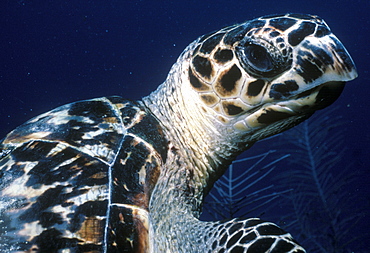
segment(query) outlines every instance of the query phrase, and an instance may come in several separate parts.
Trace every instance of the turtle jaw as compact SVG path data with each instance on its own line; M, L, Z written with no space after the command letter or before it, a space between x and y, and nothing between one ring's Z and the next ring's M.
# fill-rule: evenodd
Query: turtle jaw
M330 105L338 99L344 88L346 82L338 81L331 81L297 95L296 96L284 101L278 101L274 103L267 103L255 109L255 111L242 120L237 122L233 127L237 132L241 132L244 134L248 133L248 134L260 131L265 131L264 136L269 136L288 129L298 124L312 115L316 110L320 110ZM268 125L279 125L278 130L276 126L269 128Z
M258 133L258 139L273 135L284 131L298 124L312 115L315 111L323 109L335 102L341 94L347 81L352 80L357 77L357 73L354 64L347 65L350 71L343 71L344 67L340 65L337 66L338 71L329 70L319 78L310 83L306 83L302 80L296 83L299 88L293 92L287 92L286 87L278 86L288 82L282 80L289 80L289 76L298 75L295 73L288 73L282 76L269 85L269 88L262 99L260 104L258 104L250 110L236 117L232 123L232 131L235 131L235 135L243 138L247 138L251 141L250 137ZM305 90L306 86L310 89ZM270 127L272 124L275 126Z

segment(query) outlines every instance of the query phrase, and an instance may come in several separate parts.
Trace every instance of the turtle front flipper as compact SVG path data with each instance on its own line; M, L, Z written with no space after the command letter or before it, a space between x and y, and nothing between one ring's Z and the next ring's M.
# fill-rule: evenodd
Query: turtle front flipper
M214 223L211 225L206 227L205 231L209 226L211 231L208 233L214 233L205 244L210 246L207 252L229 252L236 253L247 252L296 253L302 253L306 251L293 239L291 235L280 228L276 225L270 222L265 222L253 217L252 219L234 219L226 222Z
M162 172L159 178L150 201L149 212L149 239L151 252L158 253L167 252L196 253L200 252L209 253L217 252L246 253L260 253L264 252L279 253L304 253L305 251L292 237L291 235L272 223L263 221L257 218L243 219L238 218L224 221L209 222L198 220L200 207L201 205L199 193L196 189L199 185L190 181L195 176L189 167L182 160L175 156L169 155L167 159L167 164L162 167ZM179 167L174 171L175 165Z

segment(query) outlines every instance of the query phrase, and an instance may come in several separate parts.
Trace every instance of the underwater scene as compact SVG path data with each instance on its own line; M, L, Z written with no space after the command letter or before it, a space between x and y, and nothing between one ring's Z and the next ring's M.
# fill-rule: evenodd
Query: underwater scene
M32 118L62 105L77 101L114 95L133 100L139 100L152 92L166 79L171 67L186 47L198 37L224 27L244 22L261 16L273 14L300 13L317 15L323 18L348 51L356 65L358 77L346 84L340 97L329 107L315 112L313 116L293 128L255 143L252 147L237 157L204 200L200 219L204 221L216 221L240 217L247 218L257 217L263 220L272 222L291 234L307 252L320 253L370 253L370 130L370 75L369 71L370 51L368 47L370 39L370 2L365 0L349 1L330 0L326 1L267 1L211 0L199 1L128 1L118 0L96 1L61 1L7 0L0 11L1 29L0 85L2 92L0 99L0 139L4 138L10 131ZM0 252L13 252L8 250L0 248Z

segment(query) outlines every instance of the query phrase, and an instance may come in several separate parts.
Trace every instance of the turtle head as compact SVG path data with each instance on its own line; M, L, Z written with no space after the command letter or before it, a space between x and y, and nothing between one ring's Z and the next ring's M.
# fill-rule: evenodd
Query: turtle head
M272 135L294 126L308 117L315 111L329 105L337 99L343 89L345 82L357 77L356 68L350 56L342 44L332 33L324 21L316 16L296 14L261 17L245 23L228 27L202 37L196 41L190 59L190 64L187 70L188 79L191 87L197 94L205 112L212 114L220 124L227 125L228 132L236 134L252 134L259 133L258 140L262 137Z

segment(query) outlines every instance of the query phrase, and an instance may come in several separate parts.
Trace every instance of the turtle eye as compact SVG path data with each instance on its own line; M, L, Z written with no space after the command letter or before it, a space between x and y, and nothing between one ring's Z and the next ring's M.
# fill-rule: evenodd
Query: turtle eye
M259 72L263 72L263 73L271 71L274 68L273 61L270 55L267 50L263 47L258 45L252 44L250 44L245 46L244 51L244 55L243 59L245 62L247 64L253 69Z
M280 74L287 69L288 69L292 62L287 58L289 57L283 55L276 47L261 39L262 40L257 41L249 40L240 43L236 48L236 54L243 68L251 75L255 77L271 78L276 76Z

